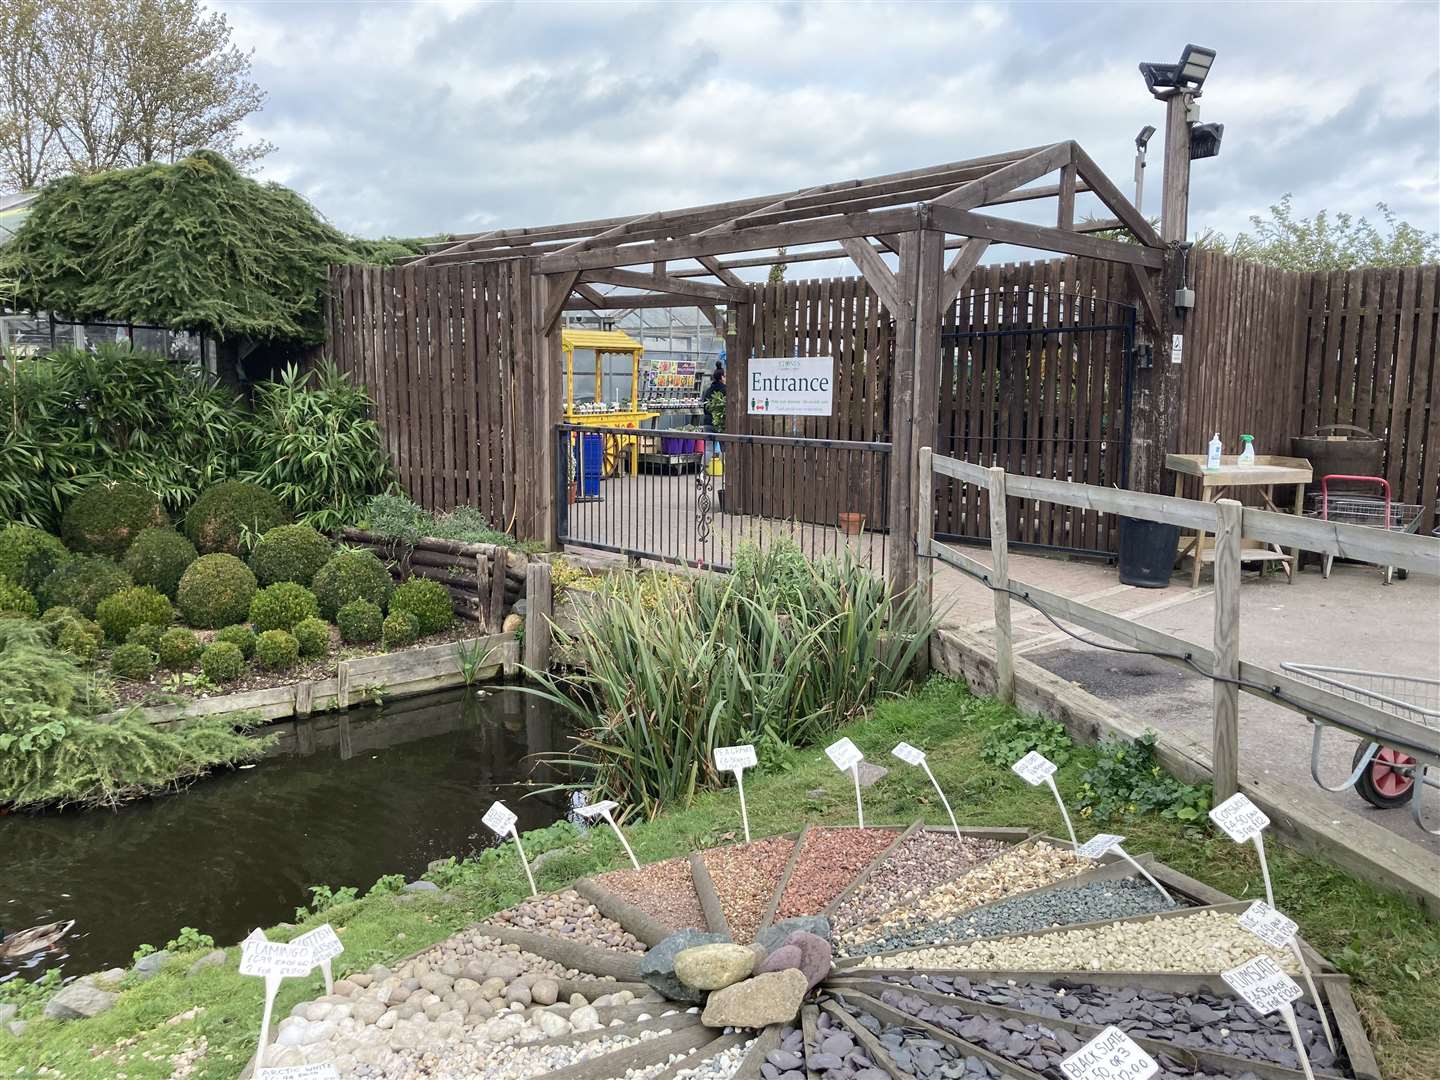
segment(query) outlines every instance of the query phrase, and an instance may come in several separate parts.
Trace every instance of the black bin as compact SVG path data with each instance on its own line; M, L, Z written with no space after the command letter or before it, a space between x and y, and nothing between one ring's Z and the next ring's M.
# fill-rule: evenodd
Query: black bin
M1120 581L1124 584L1146 588L1166 588L1170 583L1179 537L1179 526L1125 517L1120 517L1118 530L1119 544L1118 568Z

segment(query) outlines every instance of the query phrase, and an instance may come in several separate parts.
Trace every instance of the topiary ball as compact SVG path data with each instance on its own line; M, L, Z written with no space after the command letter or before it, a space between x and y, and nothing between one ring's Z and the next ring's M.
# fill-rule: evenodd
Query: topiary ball
M301 657L312 658L322 656L328 652L330 644L330 625L316 617L308 617L295 624L291 631L297 642Z
M0 577L5 577L33 594L38 590L45 579L55 568L71 557L60 539L42 530L18 523L13 523L0 530Z
M200 655L202 648L200 641L191 629L180 627L174 627L164 632L159 640L156 651L160 665L167 669L177 671L183 670L192 666Z
M385 617L382 628L382 642L386 649L400 648L414 644L419 636L418 622L411 613L403 611L395 611Z
M229 481L210 487L199 496L186 515L183 530L201 552L238 554L266 532L289 519L276 497L257 483Z
M299 645L294 636L287 631L275 629L263 632L257 638L255 654L257 662L263 667L272 671L288 671L297 664L299 656Z
M262 586L288 581L309 587L318 572L333 555L333 545L327 538L308 525L296 524L278 526L267 531L259 540L250 556L250 564Z
M192 626L203 628L221 627L244 620L256 591L256 579L251 570L237 556L226 554L204 555L190 565L182 576L177 592L177 601L184 620Z
M133 583L128 573L109 559L97 556L88 556L69 559L49 574L41 586L40 598L44 607L68 606L78 610L87 617L94 618L99 603L109 596L130 587Z
M355 599L365 599L384 610L393 589L393 584L388 570L373 552L358 550L342 551L330 559L314 577L312 588L318 600L321 615L327 619L335 619L340 608Z
M124 643L133 629L145 623L165 627L173 620L174 612L169 599L153 586L141 585L124 589L106 598L96 606L96 619L109 640Z
M246 624L233 624L223 628L215 634L214 641L234 644L241 652L243 657L247 660L253 656L256 642L256 632Z
M96 623L81 616L77 619L59 624L54 640L57 648L81 660L94 660L99 656L104 639L102 630Z
M232 642L217 640L203 650L200 660L201 670L207 679L217 684L232 681L240 676L244 671L246 658L239 647Z
M137 584L153 586L168 597L174 600L182 574L198 557L197 548L186 538L172 528L148 528L139 534L126 552L121 564Z
M368 600L358 599L345 604L336 614L336 623L339 628L342 641L349 643L372 643L379 640L382 634L383 612L377 605Z
M277 629L289 630L304 619L316 616L319 610L316 598L310 590L293 582L280 582L259 590L252 599L249 610L249 619L258 631Z
M103 481L86 489L71 502L63 514L61 536L72 551L107 555L118 559L144 529L167 524L168 519L159 500L150 492L136 485L120 482Z
M0 576L0 617L14 617L31 618L39 612L39 606L34 596L26 589L4 576Z
M416 618L421 636L437 633L450 627L454 617L450 593L441 582L423 578L411 578L395 588L390 601L390 611L407 611Z
M110 660L110 668L115 677L138 680L148 679L154 672L156 664L155 654L142 645L126 643L115 649Z
M159 642L166 628L162 625L152 624L141 624L130 631L125 640L126 644L140 644L153 652L158 650Z

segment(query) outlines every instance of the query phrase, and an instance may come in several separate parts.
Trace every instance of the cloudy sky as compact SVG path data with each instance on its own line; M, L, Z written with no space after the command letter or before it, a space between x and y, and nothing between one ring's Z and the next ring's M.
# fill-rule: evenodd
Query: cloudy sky
M1202 100L1202 119L1226 124L1222 155L1194 164L1191 225L1233 233L1288 191L1306 216L1321 207L1371 215L1378 200L1428 230L1440 225L1440 6L1435 3L1054 3L352 3L220 2L270 99L251 129L278 145L262 174L302 190L337 226L364 235L475 231L683 206L916 167L1074 137L1127 192L1132 190L1133 137L1144 123L1163 125L1163 107L1145 92L1137 61L1174 61L1187 40L1214 47L1219 54ZM1160 137L1147 183L1146 211L1158 212Z

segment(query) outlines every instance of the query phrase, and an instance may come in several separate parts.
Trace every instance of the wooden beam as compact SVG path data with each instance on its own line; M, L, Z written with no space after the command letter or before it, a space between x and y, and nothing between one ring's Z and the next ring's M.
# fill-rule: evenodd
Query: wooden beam
M1058 194L1057 227L1063 230L1075 230L1074 214L1076 178L1076 168L1072 161L1062 167Z
M564 309L565 304L568 299L580 276L580 272L554 276L550 281L542 323L541 336L549 333L558 321Z
M605 304L608 298L590 285L581 280L574 285L572 291L589 300L596 304Z
M719 313L715 305L705 304L696 305L699 310L707 319L718 334L723 337L726 332L725 317Z
M1073 231L1084 233L1093 233L1111 231L1125 228L1124 224L1118 219L1112 218L1094 219L1081 222L1072 226Z
M985 238L997 243L1005 243L1122 263L1131 263L1152 268L1160 268L1164 263L1163 251L1150 247L1085 236L1052 228L997 218L973 212L931 205L935 226L960 235Z
M583 251L601 244L616 241L633 231L640 225L652 223L658 219L659 213L653 213L628 220L603 231L577 241L559 250L563 252Z
M704 299L724 301L749 298L747 290L725 285L714 285L689 279L675 278L660 274L611 269L589 271L587 278L595 282L692 296Z
M745 288L747 284L712 255L701 255L696 259L701 265L724 284L737 288Z
M991 198L1017 189L1071 162L1074 143L1065 142L1055 144L1025 158L990 172L978 179L973 180L931 200L931 206L943 206L966 210L981 206Z
M990 241L982 238L970 238L964 242L957 253L946 268L940 289L940 305L943 310L952 304L981 257L990 245Z
M564 304L564 311L616 311L681 307L696 307L712 302L692 295L668 293L597 295L599 300L574 295Z
M1127 267L1131 283L1136 292L1141 305L1142 311L1154 334L1160 335L1163 327L1159 299L1150 275L1146 270L1131 262Z
M994 621L995 621L997 697L1002 703L1013 704L1015 699L1015 681L1008 570L1008 559L1006 471L1001 465L989 469L988 486L988 523L991 540L992 567L990 587L992 591Z
M1105 206L1147 247L1159 248L1164 246L1162 240L1144 217L1092 159L1077 144L1072 144L1074 149L1074 163L1079 174Z
M1214 800L1218 804L1238 791L1238 762L1239 662L1240 646L1239 633L1241 564L1242 504L1232 499L1221 499L1216 503L1218 520L1214 552L1215 592L1214 601L1213 730L1212 757Z
M882 258L867 241L857 238L848 238L841 241L841 246L852 259L865 280L878 295L886 308L897 317L903 306L897 277L884 262Z

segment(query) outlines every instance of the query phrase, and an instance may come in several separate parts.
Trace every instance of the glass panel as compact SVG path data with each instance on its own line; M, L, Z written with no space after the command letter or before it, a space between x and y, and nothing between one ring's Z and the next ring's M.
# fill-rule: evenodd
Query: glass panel
M158 354L163 356L167 355L167 331L163 329L150 327L135 327L133 340L135 349Z
M628 408L631 402L633 366L631 354L602 353L604 369L604 401L611 403L620 402Z

